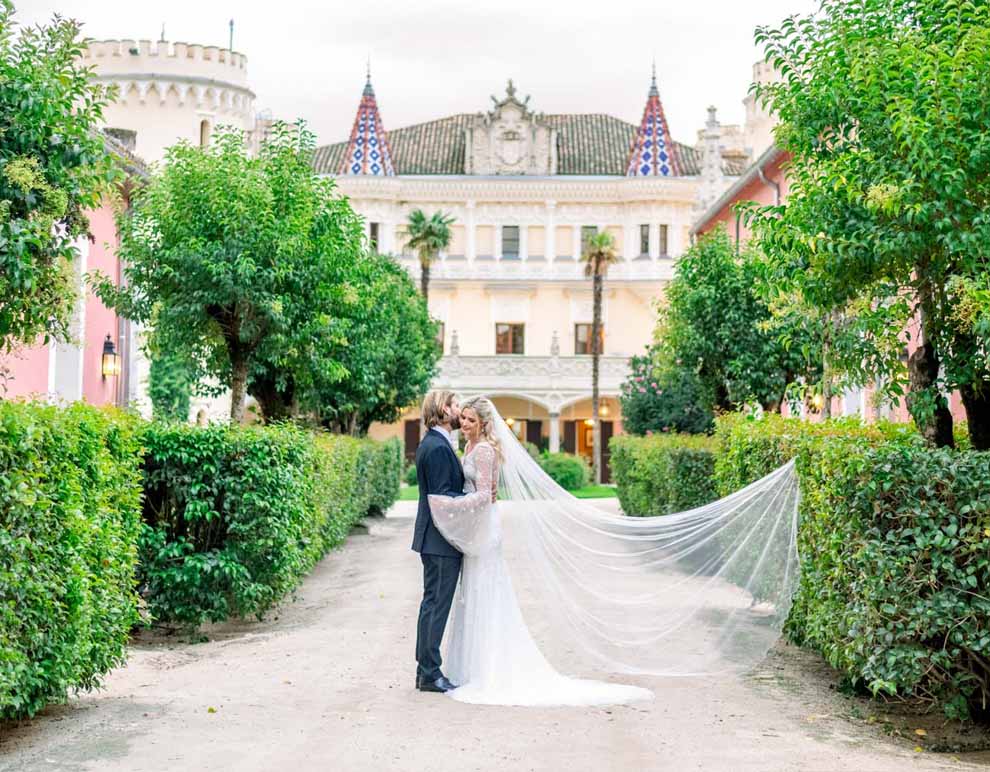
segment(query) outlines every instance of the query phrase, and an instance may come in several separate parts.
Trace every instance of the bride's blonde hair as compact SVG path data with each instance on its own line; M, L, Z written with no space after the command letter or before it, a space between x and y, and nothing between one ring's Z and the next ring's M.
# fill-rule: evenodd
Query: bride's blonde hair
M470 408L477 414L481 428L480 439L489 443L495 451L496 455L500 460L504 460L502 450L494 435L494 417L496 413L495 407L488 398L480 396L467 399L460 406L462 410Z

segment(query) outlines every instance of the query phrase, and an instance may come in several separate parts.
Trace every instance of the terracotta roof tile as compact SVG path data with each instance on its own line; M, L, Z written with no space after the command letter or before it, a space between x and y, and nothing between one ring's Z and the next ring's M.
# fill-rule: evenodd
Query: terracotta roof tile
M592 175L625 176L630 151L637 129L635 125L605 114L560 114L543 116L547 123L558 130L558 175ZM390 131L388 137L396 172L400 175L464 175L465 161L465 129L475 120L475 113L463 113ZM320 174L338 174L348 142L342 142L318 147L314 159L314 169ZM674 142L682 173L689 176L700 175L700 154L695 148ZM737 164L726 159L722 170L729 175L740 174Z

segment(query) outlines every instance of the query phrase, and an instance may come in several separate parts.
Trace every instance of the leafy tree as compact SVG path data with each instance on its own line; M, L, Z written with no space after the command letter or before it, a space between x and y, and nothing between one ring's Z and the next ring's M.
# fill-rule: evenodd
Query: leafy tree
M306 405L315 411L324 425L336 431L364 435L373 422L391 423L398 419L403 409L419 400L428 388L441 353L437 340L437 324L430 319L425 302L405 270L389 257L371 254L357 264L351 281L356 299L340 326L344 338L333 346L330 353L346 371L346 377L317 385Z
M645 355L631 358L631 376L623 385L620 400L622 408L623 426L630 434L643 435L653 432L668 432L697 434L710 433L714 425L714 416L708 396L703 387L696 372L686 368L659 367L656 347L651 347Z
M678 261L675 276L667 288L659 316L655 357L669 389L671 377L686 369L697 375L698 387L687 390L705 397L702 414L733 410L737 405L756 399L767 409L780 410L788 385L800 377L814 377L814 368L806 363L818 360L813 324L792 309L775 316L771 306L775 299L766 298L763 283L764 270L759 253L745 248L738 255L726 232L719 230L701 238Z
M592 416L594 424L593 429L593 456L592 471L595 484L601 484L601 429L599 413L599 378L602 336L602 305L604 278L610 266L619 260L615 245L614 238L606 231L594 233L588 240L582 258L585 265L585 275L591 278L593 283L593 318L591 336L592 360Z
M361 248L360 222L347 203L334 195L333 182L314 176L310 163L314 146L313 136L301 124L291 127L280 123L257 157L249 155L241 132L227 128L218 130L209 148L180 143L167 151L163 171L135 196L132 212L120 218L120 255L124 262L125 287L118 289L104 276L94 282L102 299L129 318L155 322L155 336L160 348L188 355L197 384L209 378L232 389L231 420L242 421L249 376L258 367L280 367L297 379L325 379L341 374L340 365L316 354L336 333L332 320L335 302L342 300L341 267Z
M901 329L910 317L918 321L920 334L906 371L898 360L903 346L883 346L888 336L844 335L835 363L863 379L863 360L888 393L897 395L909 383L908 405L926 437L940 445L952 445L952 421L944 395L955 388L961 392L974 448L990 448L990 368L987 345L987 279L990 250L990 3L962 0L823 0L817 15L787 18L777 29L759 28L756 37L783 78L779 83L755 86L755 93L780 117L776 143L790 153L790 194L783 206L752 209L753 223L777 274L797 289L805 303L832 317L857 304L858 325L870 330Z
M420 261L421 273L421 292L424 300L428 301L428 296L431 265L441 251L447 248L451 239L450 225L454 222L454 217L436 211L430 218L419 208L410 213L407 226L409 247L415 250Z
M12 0L0 0L0 351L39 339L66 339L75 297L72 263L78 256L72 242L89 231L84 210L96 206L116 174L104 148L102 138L96 133L109 92L91 80L81 58L82 44L77 23L56 17L50 25L24 29L15 35Z
M149 386L149 396L151 400L154 418L161 420L182 422L188 420L193 386L191 382L188 363L179 355L171 352L159 352L150 357Z

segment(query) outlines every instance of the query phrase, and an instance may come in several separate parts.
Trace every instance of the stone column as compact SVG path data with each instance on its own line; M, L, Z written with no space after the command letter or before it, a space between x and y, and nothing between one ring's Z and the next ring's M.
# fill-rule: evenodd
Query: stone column
M524 224L519 224L519 258L522 262L528 259L528 225Z
M559 412L550 412L549 417L549 452L556 453L560 451L560 416Z
M580 261L582 249L581 236L581 225L574 225L572 235L573 242L572 247L572 253L576 261Z
M502 257L502 237L501 226L497 223L493 225L493 250L496 261L501 261Z
M555 236L555 213L556 201L547 201L545 205L546 207L545 234L545 257L549 265L552 264L556 255Z
M469 199L466 203L467 214L465 227L466 229L466 257L469 264L473 264L476 258L476 252L475 213L475 202Z

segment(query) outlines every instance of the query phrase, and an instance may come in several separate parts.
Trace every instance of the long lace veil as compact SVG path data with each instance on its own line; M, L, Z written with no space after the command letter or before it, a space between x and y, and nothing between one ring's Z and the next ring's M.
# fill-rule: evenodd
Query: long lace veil
M577 499L552 480L523 447L503 419L496 412L493 432L502 450L498 511L502 522L504 551L529 627L540 643L553 636L557 645L543 648L592 656L588 667L620 672L665 675L707 675L748 669L761 661L780 636L799 577L796 541L799 490L793 462L727 497L687 512L655 517L630 517L610 514L589 501Z

